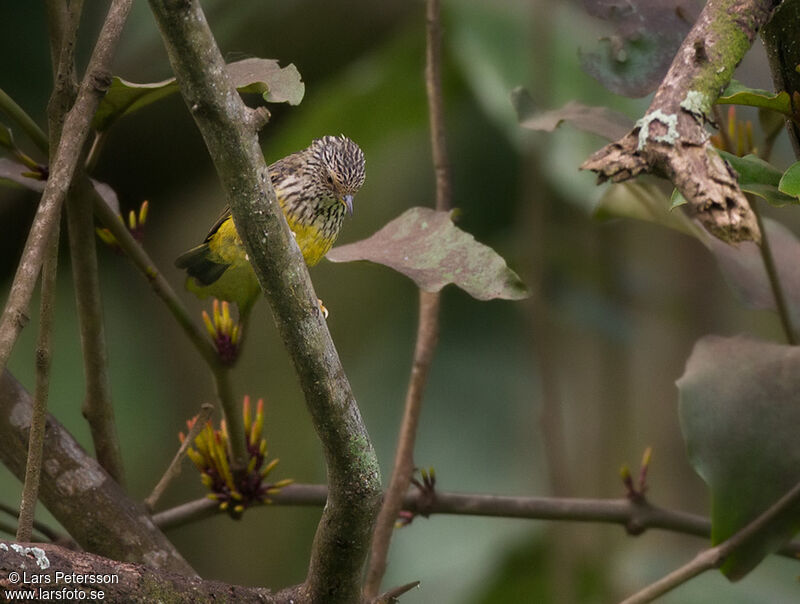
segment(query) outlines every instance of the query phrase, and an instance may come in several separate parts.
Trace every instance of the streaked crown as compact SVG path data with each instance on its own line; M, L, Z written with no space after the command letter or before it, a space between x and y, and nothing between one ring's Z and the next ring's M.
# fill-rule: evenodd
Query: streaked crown
M308 150L309 156L307 160L306 169L307 176L314 180L317 187L321 187L326 193L325 197L342 200L345 196L354 196L363 184L365 179L365 160L363 152L357 144L343 134L339 136L326 136L314 140Z

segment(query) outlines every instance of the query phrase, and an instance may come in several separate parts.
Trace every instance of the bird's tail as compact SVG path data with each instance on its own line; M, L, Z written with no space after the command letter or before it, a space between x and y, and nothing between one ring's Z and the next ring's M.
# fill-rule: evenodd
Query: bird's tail
M194 278L200 284L204 286L210 285L218 280L229 266L215 262L210 259L210 252L208 243L204 243L181 254L175 261L176 267L186 270L188 275Z

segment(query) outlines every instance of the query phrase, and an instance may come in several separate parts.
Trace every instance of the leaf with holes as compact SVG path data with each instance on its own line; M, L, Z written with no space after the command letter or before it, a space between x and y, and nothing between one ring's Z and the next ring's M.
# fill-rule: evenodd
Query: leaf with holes
M680 421L692 465L710 487L712 496L712 542L717 544L729 538L765 511L800 481L800 440L796 429L800 426L800 348L746 339L709 336L698 341L687 363L686 370L678 381ZM800 504L786 510L760 532L732 553L720 569L731 581L740 579L800 530Z
M265 101L273 103L284 102L294 105L299 104L304 95L305 88L298 71L292 63L282 69L276 60L251 58L229 64L227 67L234 84L240 92L260 93ZM140 84L127 81L115 76L94 117L92 126L99 131L107 130L116 120L180 90L174 77L160 82Z
M454 226L449 212L439 212L425 208L418 207L410 209L367 239L335 248L328 253L327 258L334 262L346 262L364 260L385 265L411 278L423 290L432 292L441 290L446 284L453 283L477 299L484 300L497 298L517 300L529 296L526 286L518 276L494 250L476 241L473 236Z

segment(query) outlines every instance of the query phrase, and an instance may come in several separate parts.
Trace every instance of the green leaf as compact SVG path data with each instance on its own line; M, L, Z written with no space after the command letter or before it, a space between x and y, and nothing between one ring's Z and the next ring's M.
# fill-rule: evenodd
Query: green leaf
M713 237L708 237L703 240L717 261L726 281L741 302L749 308L775 310L777 307L758 245L751 242L743 242L733 246L725 243ZM800 256L800 241L791 231L781 224L769 218L763 218L763 228L769 242L777 272L787 301L789 314L794 325L800 327L800 273L797 260Z
M724 541L753 520L800 481L800 440L796 429L800 424L800 348L737 338L710 336L696 342L683 376L678 380L680 420L691 463L710 488L712 496L712 540L715 545ZM781 514L761 532L731 554L720 569L731 580L741 579L767 556L789 540L800 528L800 505L795 505Z
M760 89L755 89L747 87L735 80L732 80L727 88L717 100L717 104L732 104L757 107L767 109L781 113L787 116L791 116L792 112L790 98L787 92L783 91L776 93Z
M779 187L783 174L776 168L767 162L751 154L741 157L732 154L721 150L716 151L731 165L738 174L739 185L742 190L764 198L767 202L776 207L780 207L790 204L800 204L800 199L781 191Z
M346 262L364 260L385 265L411 278L423 290L432 292L441 290L446 284L453 283L477 299L484 300L497 298L517 300L529 295L526 287L515 272L509 269L502 257L488 247L476 241L473 236L454 226L449 212L439 212L426 208L416 207L410 209L365 240L337 247L328 253L327 258L334 262Z
M562 123L566 121L579 130L599 135L611 141L621 138L633 128L634 124L633 120L618 112L604 107L592 107L573 101L568 103L560 109L540 112L536 111L529 93L523 88L516 88L511 95L512 104L516 111L521 126L533 130L552 132Z
M788 195L796 197L800 197L800 162L796 162L791 165L781 177L778 187L780 191Z
M229 73L237 89L243 92L259 92L267 102L286 102L295 106L301 101L304 94L304 85L296 68L293 63L282 69L275 60L251 58L228 65ZM177 83L173 78L154 83L137 84L115 76L94 117L92 126L99 131L106 130L118 119L154 102L179 91Z
M4 124L0 123L0 146L7 149L11 151L16 151L17 147L16 146L13 138L13 134L10 128Z

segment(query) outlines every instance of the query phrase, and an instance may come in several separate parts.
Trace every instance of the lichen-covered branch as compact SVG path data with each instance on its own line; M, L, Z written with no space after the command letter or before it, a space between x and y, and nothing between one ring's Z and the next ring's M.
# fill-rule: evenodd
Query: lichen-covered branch
M143 507L128 497L120 487L56 420L48 416L42 459L42 479L39 491L39 499L58 520L81 547L89 551L118 560L141 563L155 568L194 576L194 571L173 546L153 523ZM19 383L6 371L0 378L0 461L21 480L24 476L32 411L31 397Z
M152 602L224 602L271 604L290 603L290 598L272 594L266 589L232 585L152 568L144 565L118 561L49 544L0 542L0 586L5 589L16 589L25 592L34 592L30 601L46 601L60 599L77 601L97 599L102 591L102 600L109 602L124 602L128 604L148 604ZM31 577L50 579L47 583L13 583L6 578L11 571Z
M758 242L761 238L756 220L744 195L739 188L735 172L712 148L703 125L711 120L713 103L730 80L734 70L751 45L760 28L768 21L776 4L775 0L709 0L681 47L647 111L629 134L592 155L581 167L597 173L599 181L620 182L644 173L651 173L668 178L685 197L689 214L699 220L709 232L728 242L751 240Z
M272 309L279 331L294 363L315 428L323 446L328 471L329 497L312 546L308 577L297 596L305 601L352 602L360 598L360 577L380 496L380 480L377 460L349 384L321 313L304 261L277 202L257 137L257 130L264 122L264 113L247 109L231 82L219 51L197 0L149 0L160 29L183 96L208 146L248 255Z

